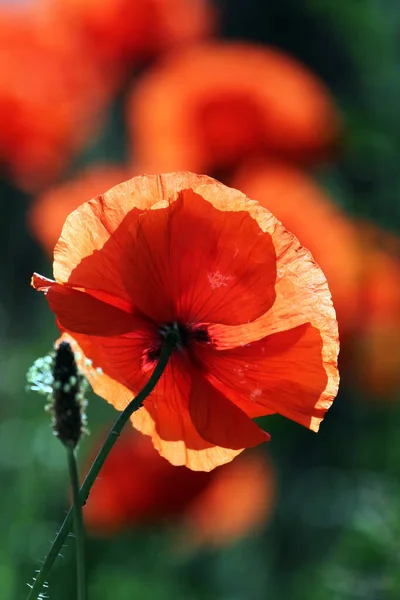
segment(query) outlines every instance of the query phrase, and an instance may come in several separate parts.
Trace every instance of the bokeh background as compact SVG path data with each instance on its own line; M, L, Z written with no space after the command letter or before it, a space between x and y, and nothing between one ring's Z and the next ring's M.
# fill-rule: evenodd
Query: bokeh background
M264 419L273 441L206 475L171 466L158 456L144 438L129 431L115 448L85 510L89 536L87 547L90 597L97 600L136 598L143 600L263 600L390 600L400 598L400 116L400 5L387 0L2 0L0 4L0 282L0 597L4 600L24 599L36 568L40 566L68 506L67 467L63 448L53 436L42 397L26 390L26 372L34 360L50 351L58 330L43 298L28 286L33 270L51 276L51 252L66 215L81 202L136 174L187 169L208 174L240 189L269 208L311 250L328 278L337 310L341 337L341 389L318 435L278 416ZM91 433L79 447L83 471L116 414L107 403L91 394L87 411ZM75 599L73 539L69 539L49 578L48 597L59 600Z

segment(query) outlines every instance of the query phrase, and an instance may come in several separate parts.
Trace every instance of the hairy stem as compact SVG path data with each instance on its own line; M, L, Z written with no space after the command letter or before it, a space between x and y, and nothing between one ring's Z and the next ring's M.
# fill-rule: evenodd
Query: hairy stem
M77 575L77 600L87 600L87 589L85 567L84 538L84 527L81 502L79 492L79 479L74 449L71 447L67 447L67 452L68 462L71 484L73 492L74 520L74 527L76 539L76 553Z
M132 414L141 407L143 402L152 391L161 377L167 365L172 352L179 340L178 334L172 332L166 338L161 354L160 358L155 368L148 381L142 389L119 416L110 430L106 439L99 451L84 481L79 493L79 500L82 507L85 504L91 489L108 455L119 436L124 426L127 422ZM70 530L74 513L74 506L72 506L69 511L59 531L41 568L38 572L30 591L27 600L37 600L51 568L63 545Z

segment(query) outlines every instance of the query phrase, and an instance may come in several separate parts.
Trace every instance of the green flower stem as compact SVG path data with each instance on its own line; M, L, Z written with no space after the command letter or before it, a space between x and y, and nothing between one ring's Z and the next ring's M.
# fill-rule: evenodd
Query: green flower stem
M82 511L82 505L80 500L79 487L79 479L74 449L68 445L67 450L68 463L71 483L73 494L74 518L74 527L76 539L76 552L77 574L77 600L87 600L87 589L85 567L84 538L84 527Z
M141 407L143 402L152 391L161 377L167 365L173 350L179 341L179 333L172 331L166 337L161 354L160 358L153 372L148 381L142 389L119 416L110 430L106 439L91 467L80 490L79 497L82 507L85 504L92 486L98 475L104 462L126 423L132 414ZM70 530L74 512L74 508L72 505L59 531L41 568L38 572L30 591L27 600L37 600L51 568L63 545Z

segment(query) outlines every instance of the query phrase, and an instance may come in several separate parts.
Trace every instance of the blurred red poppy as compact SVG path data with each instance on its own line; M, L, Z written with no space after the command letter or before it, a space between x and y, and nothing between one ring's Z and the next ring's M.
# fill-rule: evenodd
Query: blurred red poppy
M120 410L144 384L158 359L167 333L172 327L181 338L155 391L145 400L144 407L131 416L134 427L151 436L156 449L175 465L185 465L195 470L208 470L231 459L245 448L257 445L270 438L251 419L277 412L316 431L338 388L337 356L338 350L337 324L326 279L310 255L269 211L213 179L188 173L175 173L167 175L137 177L82 205L68 217L55 250L54 281L34 274L33 287L45 292L51 309L55 312L60 330L72 334L84 353L104 374L88 374L95 391Z
M82 47L76 37L56 23L34 10L14 11L3 7L0 11L0 145L0 161L20 187L29 191L37 190L54 180L62 173L71 157L87 143L88 136L93 133L98 123L108 96L108 87L94 66L83 58Z
M143 524L179 516L187 506L209 483L214 473L195 472L185 467L175 467L158 454L148 437L140 435L132 429L125 429L106 461L99 477L95 482L84 510L85 523L93 533L107 535L121 531L128 525Z
M85 524L90 532L95 535L106 536L118 533L131 526L152 525L173 520L180 525L185 542L193 544L225 544L244 535L267 520L274 505L274 476L270 463L260 455L250 454L209 473L192 471L184 467L174 467L158 454L148 438L129 429L124 431L104 465L100 477L96 480L84 509Z
M400 239L364 222L358 226L365 259L365 267L360 287L360 308L358 326L351 355L344 365L352 370L352 380L370 396L390 399L397 396L400 388Z
M326 276L337 313L340 333L347 334L356 326L359 310L359 287L362 258L356 227L333 202L325 191L316 184L311 177L295 166L276 161L247 164L233 176L229 184L241 190L249 197L255 199L263 206L272 212L299 240L301 244L308 248Z
M28 219L29 228L35 238L49 255L52 256L55 244L60 236L63 224L68 215L88 198L92 198L133 175L133 173L128 173L128 169L122 166L106 164L93 166L83 171L75 178L50 188L35 198L29 208Z
M170 48L194 42L213 31L216 23L215 13L209 0L153 0L124 0L47 0L49 10L80 34L86 45L86 50L92 58L106 68L111 66L114 70L123 70Z
M184 169L209 173L221 172L236 166L244 159L260 155L273 154L303 162L314 161L330 148L338 133L338 117L328 92L320 81L301 64L280 50L241 43L215 42L199 45L169 56L145 74L132 91L127 108L133 148L142 170L149 172L171 171Z
M218 546L227 544L255 530L268 520L273 510L275 499L275 478L272 466L266 458L257 453L249 453L228 464L221 467L215 471L216 475L212 481L191 504L186 511L185 519L190 532L189 539L193 545L207 545Z

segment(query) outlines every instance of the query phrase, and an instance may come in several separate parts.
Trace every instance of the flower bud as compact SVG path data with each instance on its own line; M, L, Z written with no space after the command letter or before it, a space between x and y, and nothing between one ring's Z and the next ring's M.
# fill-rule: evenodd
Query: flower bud
M55 434L65 446L75 448L86 429L86 416L84 410L86 403L84 396L87 386L87 381L78 368L73 350L68 342L63 341L55 348L55 352L43 358L37 359L28 372L27 378L30 389L46 395L48 399L46 410L51 413L53 429Z
M82 377L79 372L71 346L68 342L61 342L56 350L53 366L53 389L52 400L53 426L55 434L64 445L74 447L76 446L84 430L84 422L83 407L80 394L80 390Z

